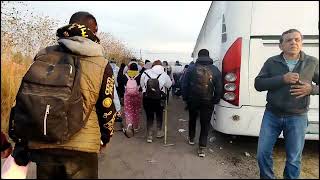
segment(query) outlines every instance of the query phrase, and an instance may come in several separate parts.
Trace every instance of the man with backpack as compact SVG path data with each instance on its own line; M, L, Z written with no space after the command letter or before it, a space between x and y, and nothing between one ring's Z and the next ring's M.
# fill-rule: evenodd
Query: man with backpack
M183 88L183 100L186 101L189 112L189 145L195 145L194 137L195 139L196 122L199 111L200 113L200 120L201 130L199 140L199 146L198 153L199 157L205 157L205 151L207 144L207 138L210 125L211 116L214 109L214 105L218 103L222 95L222 88L221 73L218 68L213 65L213 60L209 56L209 51L205 49L201 49L198 54L198 58L195 63L196 64L189 65L184 77Z
M98 154L109 141L113 133L113 125L116 113L113 101L114 95L114 78L111 66L104 57L103 47L99 43L99 39L96 35L98 28L95 17L87 12L77 12L71 16L69 24L57 30L58 41L59 45L51 46L40 51L36 56L33 63L23 78L16 100L16 105L11 111L9 132L10 136L16 143L13 154L18 165L25 165L31 160L37 164L37 178L43 179L54 178L72 179L85 178L98 178Z
M157 132L156 137L161 139L164 135L164 132L162 131L163 113L164 106L166 99L166 88L168 89L172 86L172 81L167 73L165 73L164 68L160 60L156 60L153 64L152 68L147 70L142 74L140 83L142 88L143 96L143 106L145 110L147 118L147 142L150 143L153 141L153 132L152 128L153 126L154 114L156 114L157 124Z

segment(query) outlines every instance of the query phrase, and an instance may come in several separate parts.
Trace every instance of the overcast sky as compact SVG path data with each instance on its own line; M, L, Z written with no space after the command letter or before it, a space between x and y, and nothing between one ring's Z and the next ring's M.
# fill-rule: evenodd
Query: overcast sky
M179 60L182 62L189 62L192 60L191 55L199 33L206 15L212 1L133 1L108 1L104 2L100 1L37 1L33 2L29 1L27 3L31 10L38 14L46 16L47 15L62 22L67 22L73 13L77 11L87 11L93 14L96 18L98 23L99 31L108 32L126 44L129 49L136 52L136 57L140 58L140 48L142 53L142 59L149 59L153 61L156 59L171 61Z

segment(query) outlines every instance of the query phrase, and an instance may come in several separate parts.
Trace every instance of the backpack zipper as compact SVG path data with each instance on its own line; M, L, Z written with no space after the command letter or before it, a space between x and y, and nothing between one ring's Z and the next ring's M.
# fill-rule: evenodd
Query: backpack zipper
M46 133L46 128L47 124L46 126L47 120L47 115L49 114L50 106L51 105L47 105L46 108L46 110L43 122L44 122L44 135L46 135L47 131Z
M72 67L69 63L70 68L70 72L68 73L72 74Z

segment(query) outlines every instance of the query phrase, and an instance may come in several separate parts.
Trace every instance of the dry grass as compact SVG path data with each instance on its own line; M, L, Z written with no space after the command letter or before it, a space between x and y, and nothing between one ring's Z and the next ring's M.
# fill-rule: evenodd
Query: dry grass
M27 70L28 64L18 64L13 61L12 58L15 57L13 53L7 52L5 52L1 54L1 130L6 133L7 133L8 129L8 126L10 111L13 104L19 87L23 76ZM22 59L21 61L23 61L27 62L28 61Z

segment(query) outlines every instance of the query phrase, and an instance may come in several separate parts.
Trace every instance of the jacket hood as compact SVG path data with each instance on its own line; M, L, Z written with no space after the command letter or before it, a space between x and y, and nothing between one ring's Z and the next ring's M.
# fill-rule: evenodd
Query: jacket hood
M196 63L204 65L212 65L213 64L213 60L209 57L198 57L198 60L197 58Z
M161 65L156 65L151 68L154 73L158 74L162 74L164 71L164 67Z
M104 56L104 52L103 48L100 44L96 43L89 39L83 37L77 36L72 36L74 37L62 38L57 41L59 42L57 43L62 44L66 47L73 53L78 55L89 56Z

